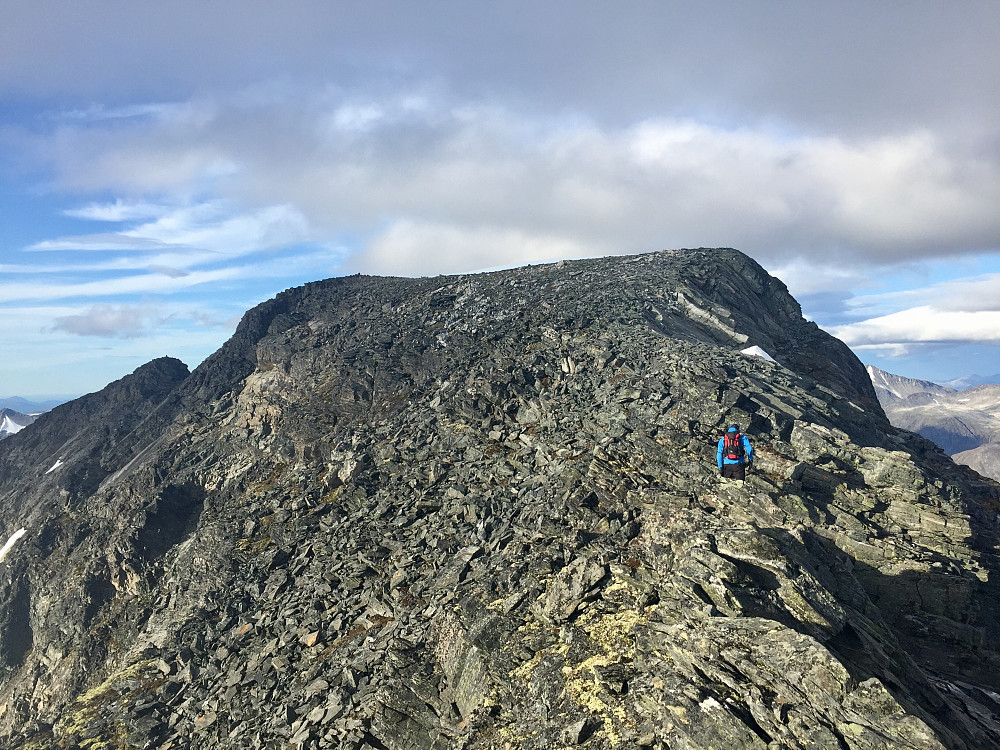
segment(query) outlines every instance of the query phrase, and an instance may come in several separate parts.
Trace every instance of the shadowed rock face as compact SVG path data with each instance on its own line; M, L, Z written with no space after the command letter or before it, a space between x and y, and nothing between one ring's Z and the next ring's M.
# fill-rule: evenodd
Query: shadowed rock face
M745 748L986 748L999 744L996 562L998 486L956 466L927 440L888 426L864 369L845 347L806 321L783 285L735 250L702 250L562 263L479 275L423 279L343 278L295 288L249 312L232 340L189 376L176 361L157 361L89 400L79 433L39 422L0 443L4 532L29 529L0 565L0 731L3 747L312 748L710 747ZM720 479L713 459L720 430L737 421L754 442L758 464L745 484ZM777 364L738 352L759 345Z

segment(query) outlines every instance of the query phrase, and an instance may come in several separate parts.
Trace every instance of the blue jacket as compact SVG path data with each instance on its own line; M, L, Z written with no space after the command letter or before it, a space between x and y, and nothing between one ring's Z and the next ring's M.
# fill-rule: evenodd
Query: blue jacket
M724 458L724 450L725 438L720 438L718 443L717 454L717 464L720 469L726 464L752 463L753 459L753 449L748 439L745 435L741 435L741 440L745 454L744 459L739 460Z

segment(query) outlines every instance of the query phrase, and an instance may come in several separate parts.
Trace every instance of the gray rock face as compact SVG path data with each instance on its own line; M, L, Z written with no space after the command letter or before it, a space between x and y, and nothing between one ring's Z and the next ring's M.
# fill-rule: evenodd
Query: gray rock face
M987 748L1000 744L996 546L1000 487L954 464L927 440L888 425L861 364L842 345L806 322L782 285L734 250L702 250L562 263L472 276L419 279L344 278L293 289L249 312L231 342L187 377L178 362L160 361L89 399L82 433L53 435L40 421L0 445L2 531L27 530L0 565L0 746L14 748L712 748ZM756 447L757 463L745 484L719 478L713 456L722 427L740 423ZM779 363L738 353L758 345Z

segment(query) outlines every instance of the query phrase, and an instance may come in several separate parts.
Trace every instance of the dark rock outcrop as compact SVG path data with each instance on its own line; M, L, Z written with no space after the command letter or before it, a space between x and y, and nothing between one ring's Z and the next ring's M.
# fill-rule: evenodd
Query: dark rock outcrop
M32 477L0 484L4 532L28 529L0 565L0 745L24 748L534 748L987 748L1000 743L996 547L1000 487L954 464L930 442L887 424L863 367L845 347L806 321L782 284L735 250L700 250L562 263L479 275L417 279L346 277L295 288L249 312L232 340L191 374L160 361L159 388L141 387L124 423L111 394L92 396L83 433L47 433L41 421L0 444L1 475ZM735 420L757 446L757 465L745 484L720 479L713 460L719 430ZM70 488L49 482L62 471L98 477ZM778 363L739 353L752 345L766 350Z

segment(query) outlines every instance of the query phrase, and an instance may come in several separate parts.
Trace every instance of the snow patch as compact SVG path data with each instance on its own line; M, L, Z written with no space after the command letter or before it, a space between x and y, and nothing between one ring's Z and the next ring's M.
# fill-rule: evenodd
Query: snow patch
M50 469L45 472L45 474L51 473L64 464L60 457L54 464Z
M26 426L13 421L8 415L4 415L2 422L0 425L0 431L9 434L15 434Z
M4 559L9 551L13 546L26 532L26 528L21 528L14 532L0 550L0 562Z
M754 356L760 357L770 362L776 362L776 360L764 350L760 347L755 345L740 351L743 355Z
M866 369L874 386L879 387L886 391L893 396L899 399L904 399L907 397L898 390L892 387L886 373L868 364Z

